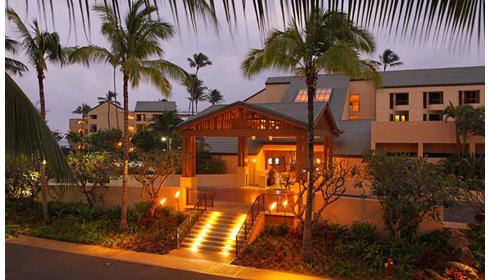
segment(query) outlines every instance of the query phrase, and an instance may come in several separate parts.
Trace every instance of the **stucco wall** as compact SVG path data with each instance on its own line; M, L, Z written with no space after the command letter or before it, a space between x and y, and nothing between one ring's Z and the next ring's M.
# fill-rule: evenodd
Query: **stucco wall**
M289 84L266 84L266 86L264 90L263 91L247 100L247 103L280 103L289 86Z

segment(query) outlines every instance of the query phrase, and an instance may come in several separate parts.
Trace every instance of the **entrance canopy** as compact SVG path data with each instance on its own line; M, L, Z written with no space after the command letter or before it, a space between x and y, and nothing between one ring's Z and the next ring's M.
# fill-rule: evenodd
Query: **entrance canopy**
M307 133L307 103L265 103L253 104L241 102L237 102L227 105L214 105L180 124L177 128L181 133L183 138L182 154L183 158L183 177L195 177L195 137L238 137L238 167L246 167L247 149L247 141L249 137L253 139L270 137L279 138L296 138L296 147L297 159L304 161L299 165L306 167L307 143L306 139ZM331 151L332 145L332 137L338 134L338 129L326 102L315 102L314 107L314 133L315 137L324 139L325 146Z

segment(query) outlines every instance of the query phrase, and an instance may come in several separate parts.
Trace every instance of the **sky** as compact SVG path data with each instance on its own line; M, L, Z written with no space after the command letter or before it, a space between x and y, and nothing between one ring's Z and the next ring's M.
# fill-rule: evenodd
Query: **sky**
M207 55L213 64L200 70L199 75L209 89L218 89L224 97L226 104L242 100L264 88L267 77L272 76L291 75L283 72L266 71L248 80L241 74L240 65L249 49L262 47L263 37L257 28L252 7L248 4L246 14L245 20L239 7L236 28L230 31L222 13L218 13L219 30L204 25L199 19L197 32L188 27L181 18L180 27L172 39L162 42L161 46L165 52L165 58L191 72L195 71L188 66L187 56L192 58L192 54L201 52ZM105 64L93 64L89 67L78 65L69 65L62 68L51 63L46 74L45 87L48 124L51 129L66 133L68 129L68 119L78 117L71 112L79 105L85 103L93 107L98 104L97 97L105 95L108 90L113 90L113 68ZM409 39L399 38L382 30L370 30L376 38L376 50L374 54L364 56L368 58L374 58L386 48L394 50L400 57L404 64L392 70L467 66L484 65L484 41L473 40L471 46L463 49L455 50L435 42L415 42ZM81 19L77 17L77 38L75 38L73 27L70 34L65 1L53 1L55 5L55 31L59 33L63 46L82 46L90 43L107 47L107 43L100 33L100 21L96 15L92 13L89 42L83 34ZM39 107L38 85L34 68L29 66L30 71L22 76L14 78L36 106ZM138 88L130 89L130 110L134 109L136 101L149 101L164 98L161 94L149 84L142 83ZM44 18L38 13L37 6L38 1L29 0L29 14L26 15L25 1L9 1L10 7L17 11L26 24L37 18ZM176 101L179 112L188 109L187 92L177 81L172 81L172 95L167 99ZM160 9L161 19L175 25L168 6L162 5ZM277 6L277 13L270 16L271 27L282 28L282 20ZM6 35L12 38L17 38L17 34L11 23L6 22ZM122 92L122 77L118 72L117 81L117 93ZM12 56L26 63L25 56L21 53ZM203 102L198 105L200 110L209 107L210 103ZM48 30L53 31L52 22L48 13ZM117 98L122 100L122 93ZM218 5L217 10L221 11Z

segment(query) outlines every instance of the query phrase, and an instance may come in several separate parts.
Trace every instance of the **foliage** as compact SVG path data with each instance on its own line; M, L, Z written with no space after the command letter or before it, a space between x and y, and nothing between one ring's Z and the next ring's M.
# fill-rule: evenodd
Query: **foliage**
M444 110L445 120L452 119L454 120L456 127L456 142L466 144L469 137L472 136L485 136L485 116L484 107L482 106L474 108L473 106L469 105L463 105L455 106L450 102L449 106Z
M484 155L478 156L470 154L465 154L459 155L459 154L445 159L441 161L442 166L447 174L452 174L458 178L458 183L459 191L456 195L456 199L460 200L471 207L475 216L475 222L480 224L484 222L485 212L485 160Z
M82 116L83 117L87 117L88 113L92 108L88 105L84 103L83 103L77 107L72 113L74 114L78 114Z
M181 154L177 151L171 151L154 150L139 154L140 164L136 166L132 172L135 179L143 185L140 195L143 200L150 202L151 206L148 210L151 216L154 216L157 209L160 205L160 193L165 183L169 177L181 169Z
M220 92L219 90L215 89L211 90L210 90L207 97L208 102L209 102L213 105L218 104L224 102L224 100L223 96Z
M8 157L6 158L5 179L5 187L6 197L10 199L31 201L32 202L39 192L40 188L39 172L37 171L38 167L33 161L25 157L15 157L17 158Z
M481 271L485 271L485 226L479 226L469 225L468 235L471 240L470 248L476 259L476 263L475 268Z
M155 217L148 217L148 211L149 203L139 203L130 208L128 212L129 230L121 233L118 228L121 209L118 207L107 209L92 207L82 203L50 203L49 208L51 219L50 223L43 225L38 222L42 210L38 203L26 207L20 210L18 208L14 209L14 204L7 200L6 209L7 234L11 236L22 234L51 239L126 249L145 252L164 254L175 247L175 232L177 227L184 219L183 214L167 208L160 208Z
M139 151L145 152L157 149L165 149L178 150L181 146L181 135L175 129L178 124L183 121L177 115L175 111L168 111L163 113L155 119L153 121L150 125L137 132L132 138L132 142ZM162 141L162 137L166 137L166 141Z
M88 153L82 152L71 152L68 156L68 162L70 165L80 191L85 197L89 206L92 207L99 203L103 204L103 197L107 189L106 184L110 183L111 178L114 174L114 166L113 159L109 153L105 152L92 152Z
M387 49L383 51L383 52L379 57L379 61L373 61L374 64L378 66L382 66L383 67L383 71L386 71L387 66L388 67L392 67L402 65L403 63L400 59L400 57L395 52L390 49Z
M454 178L445 174L443 169L420 158L416 158L403 155L389 156L384 152L372 151L365 154L363 161L367 164L365 174L371 183L371 192L379 201L383 209L383 218L387 229L395 239L404 238L413 238L421 222L427 217L438 220L440 216L440 208L448 205L456 190L454 186Z
M215 156L209 151L208 146L202 138L196 138L196 170L197 174L224 174L226 171L226 162L223 160Z
M13 75L17 75L22 76L24 72L28 71L28 69L26 65L25 65L21 62L15 59L9 57L5 57L5 70L8 74ZM11 52L9 53L15 54L18 50L19 44L17 41L6 36L5 39L5 50Z
M189 108L192 114L198 111L197 105L199 101L204 101L207 97L204 92L206 88L203 84L203 81L198 78L198 73L200 69L209 65L212 65L212 63L206 55L202 53L193 54L193 58L187 58L190 68L196 68L195 74L191 75L185 80L184 80L183 84L187 89L190 95L189 100Z
M122 147L122 134L121 130L113 128L109 130L101 130L95 133L93 133L88 136L89 150L92 151L101 151L116 152L120 152Z

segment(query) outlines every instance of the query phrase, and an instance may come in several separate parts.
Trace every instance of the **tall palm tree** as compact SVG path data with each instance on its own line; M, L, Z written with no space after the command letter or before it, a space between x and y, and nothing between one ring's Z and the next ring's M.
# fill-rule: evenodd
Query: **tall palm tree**
M119 130L119 123L118 119L117 106L120 106L120 102L117 101L117 93L109 90L105 96L99 97L98 98L99 102L102 103L107 102L108 104L107 116L108 122L108 127L109 131L111 129L110 116L110 108L113 104L116 108L116 115L117 127Z
M484 136L485 132L485 127L484 120L485 118L484 107L482 106L475 108L468 104L456 106L451 102L443 112L446 121L451 118L455 122L456 132L456 142L461 143L462 147L462 154L466 153L466 148L469 137L474 135L477 136Z
M215 89L214 89L210 91L209 92L207 98L208 101L213 105L220 103L224 101L223 95L221 94L219 90Z
M85 148L84 143L84 137L85 129L84 127L88 114L92 108L88 105L84 103L83 103L77 107L72 113L81 115L82 119L82 129L80 141L81 143L81 148L83 149Z
M402 65L403 63L400 59L400 58L395 52L390 49L385 49L381 55L379 55L379 60L377 61L373 61L377 66L381 66L383 67L383 71L386 71L387 66L388 67L392 67Z
M242 70L245 76L249 77L269 68L288 71L304 77L308 95L308 125L307 129L308 147L308 183L303 238L303 258L307 261L312 261L312 214L314 171L313 158L314 138L313 105L316 89L316 82L320 71L331 73L339 73L350 77L363 78L375 76L375 71L370 64L360 58L360 52L372 53L375 48L373 37L366 31L356 26L342 13L325 11L313 9L305 24L300 27L293 19L284 31L276 30L269 34L262 49L251 49L242 63Z
M15 59L7 57L5 57L5 68L6 72L13 75L17 75L22 76L23 72L28 71L28 69L26 65L19 61ZM7 36L5 38L5 50L10 52L10 53L14 54L18 51L19 43L13 39L12 39Z
M206 55L200 52L201 53L195 54L194 54L192 58L186 58L189 62L189 66L192 68L196 68L196 71L194 75L196 79L194 79L194 83L192 84L190 92L191 96L195 96L195 91L197 91L198 84L197 86L197 84L199 80L197 79L198 75L199 70L204 67L210 65L212 65L212 63ZM192 100L191 100L189 104L189 110L190 110L193 115L194 113L194 107ZM197 112L197 100L194 100L196 108L196 114Z
M174 33L173 27L168 23L162 22L154 15L156 8L143 0L133 2L124 20L118 21L112 7L104 5L92 8L101 15L102 22L101 33L105 36L110 45L110 49L92 45L79 48L73 52L70 58L71 62L81 62L87 65L92 61L108 63L112 66L117 65L123 80L123 103L124 117L123 140L123 171L122 194L121 230L127 230L128 190L129 131L128 126L129 85L135 89L142 80L150 82L166 96L171 94L171 86L167 77L179 80L185 79L187 73L179 67L163 58L164 53L160 45L160 41L170 39Z
M44 85L45 73L47 70L47 62L64 64L65 60L65 54L67 49L61 48L59 36L56 32L51 33L40 29L38 23L35 19L31 26L31 32L13 9L7 9L7 18L15 24L21 41L21 45L28 59L28 62L36 69L39 87L40 111L42 119L46 121L46 113ZM45 158L41 158L40 172L41 192L43 211L43 219L46 223L49 219L48 205L47 198L48 186L46 176Z
M182 83L186 88L189 94L188 100L192 105L192 109L191 114L197 113L198 109L198 102L207 100L206 90L208 89L204 86L204 82L200 79L194 74L190 74Z

